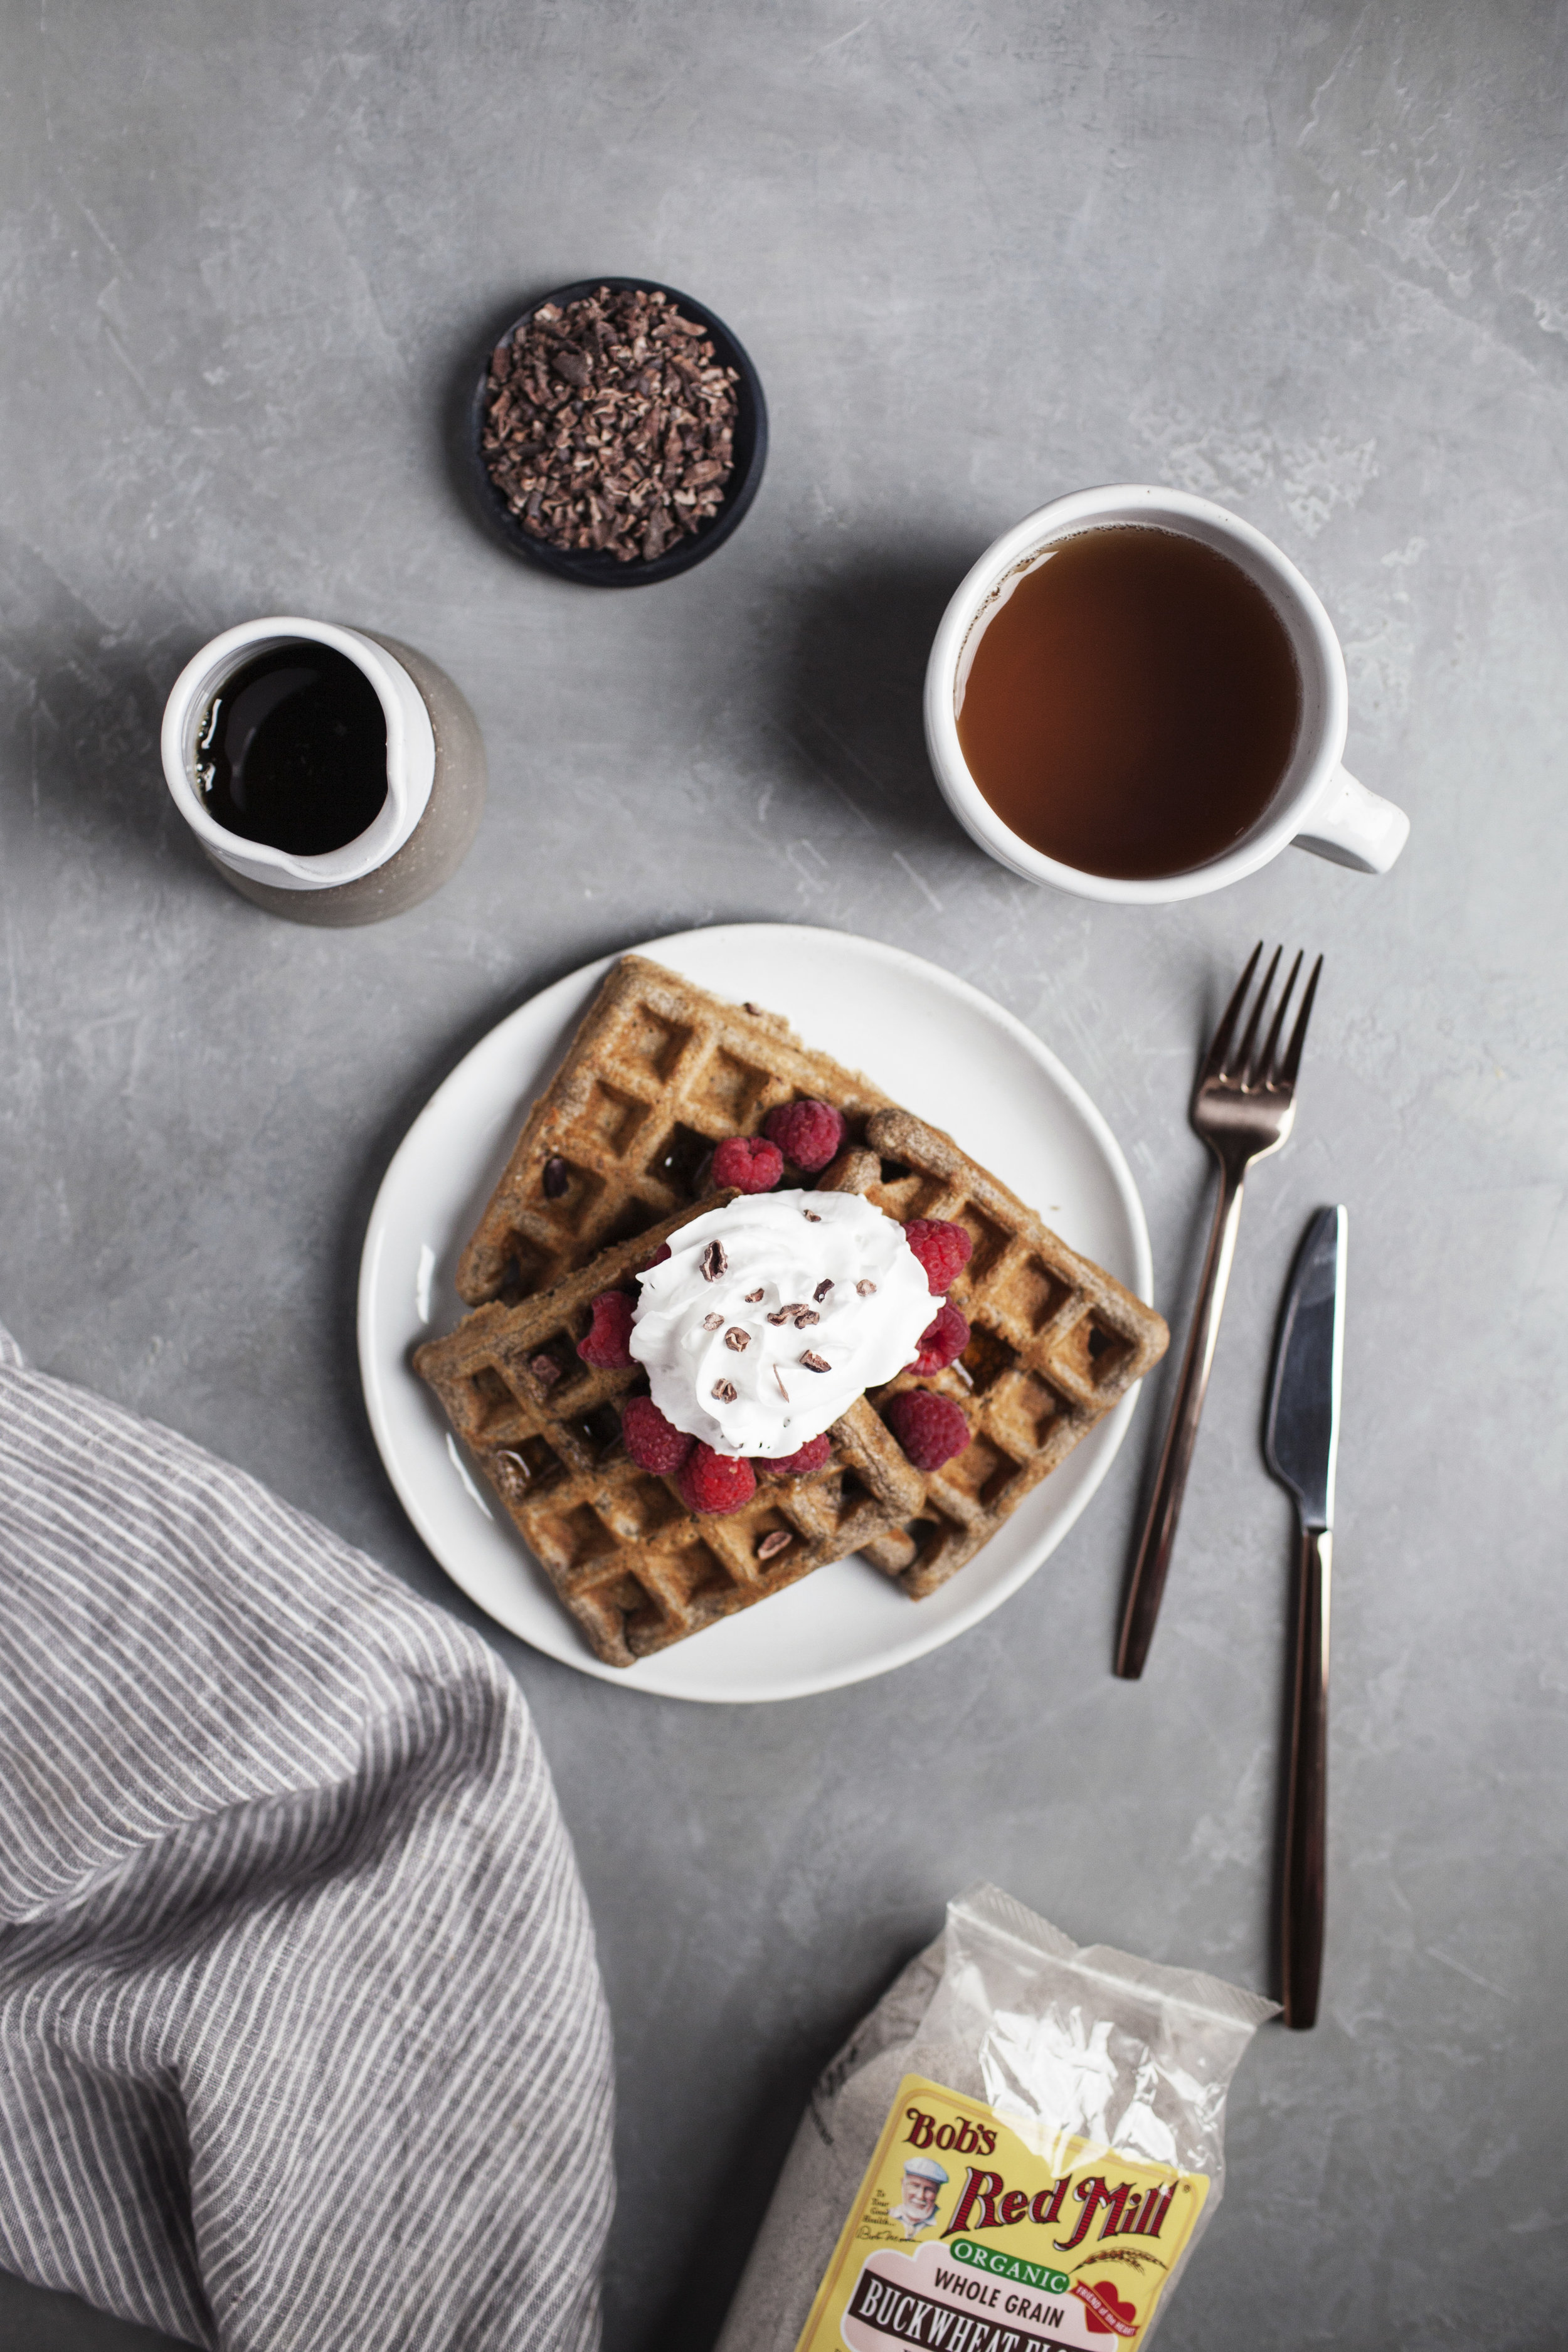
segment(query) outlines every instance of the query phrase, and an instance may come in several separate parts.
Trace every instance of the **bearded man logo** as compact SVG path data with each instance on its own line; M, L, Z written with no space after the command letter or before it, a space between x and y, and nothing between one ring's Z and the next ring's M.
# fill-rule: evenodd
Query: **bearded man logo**
M950 2176L939 2162L922 2156L910 2159L903 2168L900 2203L890 2210L889 2219L899 2222L909 2239L933 2226L938 2218L938 2189L947 2184Z

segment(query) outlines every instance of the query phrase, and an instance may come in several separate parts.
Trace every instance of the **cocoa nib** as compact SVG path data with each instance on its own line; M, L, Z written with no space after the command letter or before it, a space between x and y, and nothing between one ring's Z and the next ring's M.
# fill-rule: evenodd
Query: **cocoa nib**
M489 473L505 503L529 535L564 551L603 551L622 563L653 560L674 541L696 532L719 511L733 466L739 379L735 370L720 362L709 333L658 292L601 287L564 309L545 303L490 355L481 447Z
M776 1556L790 1546L793 1540L791 1533L783 1529L775 1529L762 1538L757 1547L756 1556L759 1561L765 1560Z
M702 1328L707 1330L717 1330L721 1327L723 1320L721 1314L714 1311L704 1317Z
M498 1449L490 1457L492 1469L503 1491L514 1496L520 1495L532 1483L533 1474L525 1457L510 1449Z
M567 1162L559 1155L553 1155L544 1162L542 1181L543 1192L548 1199L557 1199L563 1196L568 1189L569 1172Z
M722 1379L714 1383L711 1393L714 1398L723 1403L731 1403L737 1401L738 1391L734 1384L730 1381Z
M760 1303L764 1296L764 1289L760 1287L745 1295L746 1303Z
M805 1221L816 1223L823 1222L819 1213L807 1211L803 1212Z
M829 1362L819 1354L810 1350L805 1350L799 1360L804 1367L815 1372L826 1374L831 1368Z
M723 1276L728 1267L727 1255L721 1242L715 1237L707 1244L700 1260L700 1269L704 1279L710 1282Z
M727 1331L725 1337L725 1344L729 1349L738 1352L742 1351L748 1348L750 1343L750 1336L742 1328L731 1326Z
M776 1327L783 1325L790 1320L792 1310L788 1308L781 1308L768 1314L765 1319L769 1325Z
M562 1377L560 1365L548 1354L541 1353L531 1360L529 1369L542 1387L550 1387Z
M786 1402L790 1401L788 1391L784 1382L780 1370L777 1365L773 1366L775 1380L782 1398Z
M816 1286L814 1292L814 1298L819 1304L835 1286L832 1278L824 1278Z
M877 1289L877 1286L875 1282L868 1279L861 1279L856 1283L857 1294L863 1297L874 1295Z

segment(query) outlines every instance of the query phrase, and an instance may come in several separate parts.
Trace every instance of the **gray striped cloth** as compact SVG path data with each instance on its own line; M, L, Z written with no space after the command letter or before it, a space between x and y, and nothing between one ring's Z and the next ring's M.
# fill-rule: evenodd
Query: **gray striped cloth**
M579 2348L597 2343L597 2273L611 2203L609 2046L590 1923L550 1778L519 1690L482 1642L248 1478L168 1433L33 1370L0 1329L0 2265L190 2342L248 2352Z

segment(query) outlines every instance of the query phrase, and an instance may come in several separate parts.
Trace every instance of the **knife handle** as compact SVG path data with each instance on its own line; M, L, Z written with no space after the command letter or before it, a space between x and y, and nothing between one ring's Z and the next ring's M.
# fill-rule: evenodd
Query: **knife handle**
M1314 2025L1318 2011L1325 1920L1327 1715L1331 1534L1328 1529L1302 1528L1298 1577L1293 1680L1281 1895L1282 1996L1285 2025L1300 2031Z

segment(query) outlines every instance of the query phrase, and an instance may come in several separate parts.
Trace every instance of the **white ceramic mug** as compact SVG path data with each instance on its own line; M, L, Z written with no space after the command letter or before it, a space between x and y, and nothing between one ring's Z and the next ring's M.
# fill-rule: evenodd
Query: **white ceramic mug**
M925 730L930 758L943 795L966 830L998 862L1025 877L1081 897L1118 903L1170 903L1211 892L1258 869L1290 843L1363 873L1384 873L1394 863L1409 834L1405 812L1362 785L1342 764L1348 726L1348 693L1342 652L1321 604L1301 573L1261 532L1215 504L1172 488L1121 485L1074 493L1037 510L994 543L961 583L942 617L930 656L925 686ZM956 719L970 664L987 621L1016 584L1064 538L1094 527L1148 524L1193 538L1227 556L1261 589L1286 630L1300 674L1302 709L1290 759L1266 811L1235 847L1190 871L1146 879L1124 879L1089 873L1049 857L1014 833L984 798L964 762Z
M288 892L321 892L356 882L386 866L410 840L429 802L436 771L436 740L429 709L412 675L378 641L358 630L293 616L270 616L232 627L204 646L181 673L169 697L163 723L162 755L166 783L183 816L217 863L249 881ZM361 668L375 690L386 725L386 796L374 821L363 833L336 851L302 856L237 835L209 815L196 777L196 735L214 694L243 664L272 646L300 640L332 646Z

